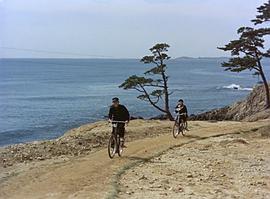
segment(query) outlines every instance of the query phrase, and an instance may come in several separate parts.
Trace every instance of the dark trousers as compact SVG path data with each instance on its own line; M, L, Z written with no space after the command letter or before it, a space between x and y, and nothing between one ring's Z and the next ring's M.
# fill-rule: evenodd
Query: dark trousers
M118 126L117 125L118 131L120 138L124 138L125 132L125 124L123 123L119 123L117 124ZM114 128L114 131L117 131L116 130L116 128ZM117 132L115 132L113 132L115 133Z
M180 122L181 120L184 124L187 120L187 116L185 115L180 115Z

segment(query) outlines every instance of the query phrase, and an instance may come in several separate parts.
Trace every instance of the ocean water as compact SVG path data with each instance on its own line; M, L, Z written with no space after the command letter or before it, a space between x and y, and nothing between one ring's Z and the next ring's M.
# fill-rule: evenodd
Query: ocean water
M107 114L112 97L118 96L123 104L127 106L133 116L142 116L146 118L160 114L147 103L136 99L137 91L124 91L117 87L129 76L135 74L139 75L152 66L140 63L139 60L133 59L0 59L0 146L37 140L52 139L60 136L69 129L86 123L104 119ZM254 85L258 82L258 78L252 76L249 71L240 74L236 73L224 72L220 65L224 59L180 59L168 61L169 87L175 92L171 97L171 107L173 107L179 98L183 98L187 105L190 113L197 113L224 106L232 103L245 97L250 91ZM268 59L265 65L268 66L266 71L269 78L270 71Z

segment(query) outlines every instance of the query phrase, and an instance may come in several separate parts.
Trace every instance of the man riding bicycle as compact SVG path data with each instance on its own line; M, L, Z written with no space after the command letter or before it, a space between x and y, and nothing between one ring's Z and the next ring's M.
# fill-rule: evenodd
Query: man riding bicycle
M182 121L184 123L187 121L188 113L186 105L184 104L184 100L182 99L181 98L178 102L177 106L175 108L175 113L179 114L180 116L180 121Z
M122 121L128 123L130 119L130 115L129 112L125 106L120 104L119 100L120 99L116 97L112 99L112 106L110 107L109 114L109 122L118 121ZM124 143L125 127L125 123L118 123L119 134L121 141L122 144L123 142L123 146L124 148Z

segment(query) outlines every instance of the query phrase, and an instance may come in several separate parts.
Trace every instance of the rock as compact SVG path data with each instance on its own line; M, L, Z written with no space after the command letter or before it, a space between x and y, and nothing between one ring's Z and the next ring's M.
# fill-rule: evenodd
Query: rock
M99 143L94 145L93 144L93 148L97 148L101 145Z
M41 161L46 159L43 157L36 157L38 158L36 159Z
M259 135L260 133L261 137L266 138L270 138L270 125L262 127L257 130L257 131Z
M126 192L126 194L131 195L135 192L132 191L130 192Z
M264 86L262 85L258 85L260 86L255 87L251 93L249 94L245 100L237 102L230 106L227 106L223 108L216 109L206 112L195 115L191 115L188 120L207 120L209 121L214 120L218 121L227 120L242 121L240 120L251 121L256 121L260 119L265 119L270 118L270 109L265 109L265 93Z
M221 177L226 177L226 173L225 175L224 173L219 176Z
M179 186L173 190L175 191L173 192L183 192L185 190L180 186Z
M187 177L188 178L193 178L193 175L192 174L188 174Z
M249 144L248 141L242 138L237 138L233 139L229 138L230 139L223 140L220 142L222 145L235 144L245 144L245 145Z
M189 118L189 120L215 120L220 121L225 120L225 118L228 120L233 119L229 117L226 117L227 112L228 113L229 108L228 106L223 108L217 109L216 109L206 112L196 115L191 115Z
M130 119L131 120L144 119L143 117L139 116L131 116Z
M148 179L144 174L143 176L138 179L140 180L148 180Z
M166 120L169 118L167 116L162 114L163 115L154 116L156 117L151 117L150 120Z
M231 142L235 143L248 144L249 144L248 141L242 138L236 138L238 139L233 139L233 141Z
M162 188L162 185L159 185L155 186L151 186L149 187L153 189L154 188Z
M8 166L12 166L14 165L10 162L6 165Z
M166 193L160 193L160 195L168 196L166 195L169 195L165 192Z

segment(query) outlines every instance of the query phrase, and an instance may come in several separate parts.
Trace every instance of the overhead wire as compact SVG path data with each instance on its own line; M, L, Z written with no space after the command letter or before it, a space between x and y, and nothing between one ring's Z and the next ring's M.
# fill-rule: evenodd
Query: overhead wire
M4 46L0 46L0 49L13 50L20 51L24 51L38 53L54 54L54 55L58 54L59 55L68 55L79 56L77 57L70 57L64 58L66 57L56 58L17 58L13 59L5 58L3 59L6 60L8 59L9 62L28 63L35 63L49 65L67 65L74 66L74 65L78 66L78 63L69 63L71 64L66 63L62 63L58 62L59 60L64 59L73 59L71 60L82 59L105 59L113 58L109 56L108 56L92 54L78 53L71 52L55 51L44 50L36 49L24 48L10 47ZM79 66L87 66L87 64L83 65L81 61L80 63ZM57 60L56 62L52 62L52 60ZM1 59L0 57L0 61L1 63Z

